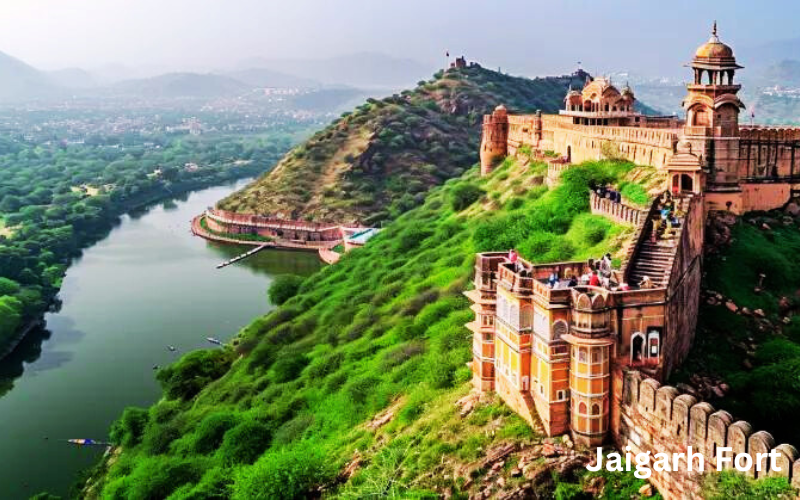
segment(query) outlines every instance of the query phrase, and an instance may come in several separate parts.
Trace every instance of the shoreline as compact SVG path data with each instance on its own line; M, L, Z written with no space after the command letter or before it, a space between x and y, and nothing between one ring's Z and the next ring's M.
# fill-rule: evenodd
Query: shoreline
M198 215L191 220L191 231L193 235L211 241L221 243L248 246L261 246L268 242L253 240L241 240L211 233L202 228L201 221L206 215ZM271 248L283 250L292 250L312 252L318 253L322 250L329 250L337 245L341 244L341 241L334 241L322 242L322 244L312 244L298 243L288 240L272 239L273 246Z
M127 215L137 210L146 209L153 205L175 199L179 196L223 185L230 182L235 182L254 177L254 173L242 171L241 175L234 175L215 183L205 184L201 182L185 182L178 185L178 189L170 189L162 186L161 192L165 195L152 194L126 203L121 203L119 208L113 212L116 217ZM60 287L47 302L47 307L24 326L14 340L4 347L0 345L0 363L13 353L31 331L38 327L46 327L44 317L52 308L55 303L60 292ZM81 253L102 240L89 241L87 245L81 248ZM72 267L77 257L73 257L70 261L67 270ZM110 224L108 230L113 230L114 224Z

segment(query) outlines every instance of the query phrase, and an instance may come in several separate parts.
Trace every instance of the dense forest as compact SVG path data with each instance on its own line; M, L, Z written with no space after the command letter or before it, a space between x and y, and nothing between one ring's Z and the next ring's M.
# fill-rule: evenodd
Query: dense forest
M261 173L275 163L305 132L305 126L287 126L282 131L232 135L219 133L195 137L175 134L144 139L134 134L123 137L94 137L78 142L47 140L33 141L14 136L0 137L0 356L6 354L26 328L38 319L54 300L69 263L88 245L104 236L122 213L134 207L192 189L213 185L223 181Z

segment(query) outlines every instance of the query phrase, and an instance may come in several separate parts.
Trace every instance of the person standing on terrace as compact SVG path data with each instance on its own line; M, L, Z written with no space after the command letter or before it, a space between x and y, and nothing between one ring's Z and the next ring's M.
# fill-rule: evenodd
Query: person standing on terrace
M599 277L597 271L593 271L589 280L589 281L588 285L591 286L598 287L602 284Z
M512 248L509 252L507 258L509 262L516 265L516 264L518 260L518 254L516 250Z

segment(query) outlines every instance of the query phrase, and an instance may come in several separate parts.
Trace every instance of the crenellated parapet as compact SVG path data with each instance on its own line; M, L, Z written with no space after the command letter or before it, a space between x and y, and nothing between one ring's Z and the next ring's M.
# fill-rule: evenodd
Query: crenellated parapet
M777 445L771 434L765 431L755 431L749 422L734 419L728 412L714 408L711 404L699 400L691 395L681 393L677 388L665 385L634 370L624 372L624 380L618 407L620 425L612 432L616 446L623 451L629 446L632 453L649 453L685 454L691 445L692 452L704 455L705 473L717 470L717 449L732 448L729 452L720 452L720 457L747 454L754 465L749 475L755 478L774 476L786 478L796 487L800 487L800 454L794 446L787 444ZM696 469L689 471L685 461L680 461L677 470L660 472L654 469L650 479L666 499L699 496L702 486L702 477ZM773 450L779 455L772 469L766 454ZM732 468L732 464L725 462L719 467ZM755 464L760 464L761 470L757 470Z
M593 191L590 194L590 206L592 214L603 215L617 222L631 225L638 226L644 222L648 216L648 211L633 207L622 202L615 202L608 198L602 198Z

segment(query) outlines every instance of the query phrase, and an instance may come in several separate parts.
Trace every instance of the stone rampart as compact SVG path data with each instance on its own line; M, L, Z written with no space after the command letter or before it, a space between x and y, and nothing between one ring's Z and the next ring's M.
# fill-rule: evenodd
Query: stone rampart
M590 201L591 213L599 215L603 215L617 222L638 226L644 222L648 216L648 212L628 205L621 202L615 202L607 198L602 198L593 191L590 194Z
M615 391L615 407L619 413L619 426L612 431L616 446L624 453L628 446L632 453L667 453L671 458L673 453L685 454L691 445L692 452L704 455L704 472L717 471L717 449L725 446L733 449L724 455L734 457L739 454L749 454L753 466L749 476L757 478L772 476L784 477L796 487L800 487L800 455L795 447L787 444L777 445L772 435L764 431L756 432L748 422L734 419L727 411L715 409L710 403L700 401L688 394L682 394L674 387L660 385L656 380L643 377L639 371L627 371L620 391ZM696 459L692 472L688 470L686 460L678 461L677 471L654 471L650 480L667 499L700 498L703 477L697 470ZM762 454L774 449L779 456L774 469L770 467L770 460ZM733 468L729 462L720 466L726 469ZM756 470L755 463L760 463L761 471Z
M681 212L685 213L679 241L669 278L667 296L666 331L672 333L662 340L662 350L664 362L663 370L665 378L685 359L693 343L698 316L702 273L702 264L705 220L703 195L697 195L687 198L677 199Z

